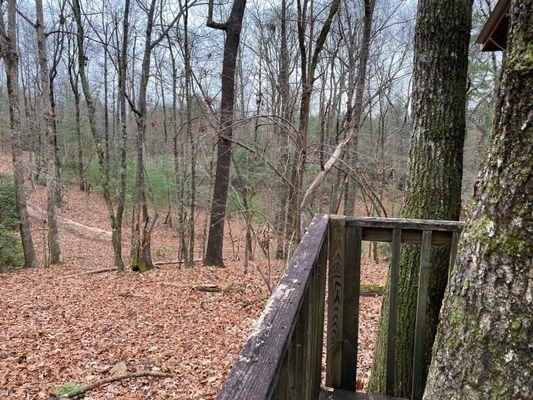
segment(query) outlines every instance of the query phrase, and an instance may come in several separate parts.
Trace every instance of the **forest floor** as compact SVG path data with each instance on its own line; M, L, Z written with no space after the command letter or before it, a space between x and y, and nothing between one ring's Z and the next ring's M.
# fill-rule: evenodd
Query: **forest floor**
M214 399L269 296L269 292L257 269L267 274L269 262L261 253L258 246L247 274L243 274L244 225L238 217L231 220L232 238L228 233L225 248L226 268L205 268L198 262L193 269L170 263L143 274L128 272L119 275L115 272L71 277L66 275L112 266L112 249L108 232L110 228L103 199L96 193L85 194L73 186L64 190L64 199L60 212L60 233L62 252L62 264L56 266L17 270L0 274L0 333L0 399L47 399L59 388L70 383L85 385L119 373L142 371L167 372L173 375L167 378L138 378L111 383L88 393L85 399ZM362 297L360 310L358 366L358 388L362 389L368 381L381 302L380 297ZM159 220L153 235L152 253L155 261L174 260L179 237L176 230L162 223L164 217ZM40 215L45 208L45 187L39 186L29 196L33 237L38 257L42 261L45 233ZM375 264L365 254L362 264L362 283L383 285L386 278L387 263ZM270 260L273 287L282 274L284 266L279 260ZM11 173L11 158L0 153L0 173ZM214 284L223 290L211 293L195 290L195 285ZM124 255L129 253L129 221L124 226ZM202 218L199 218L197 248L201 248Z

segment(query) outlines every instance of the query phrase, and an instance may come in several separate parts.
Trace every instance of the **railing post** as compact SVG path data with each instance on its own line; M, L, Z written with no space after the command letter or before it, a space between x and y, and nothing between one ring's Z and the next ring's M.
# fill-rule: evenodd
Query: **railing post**
M332 217L330 221L329 249L328 300L328 332L326 374L326 385L335 388L340 388L348 390L355 390L356 382L359 302L360 276L360 266L362 231L361 227L347 225L344 217Z
M422 238L421 249L419 277L416 320L415 326L413 366L412 371L412 400L418 400L422 398L424 387L423 381L424 357L424 351L426 320L426 305L428 294L428 272L430 260L431 249L432 231L424 229Z
M343 327L344 283L345 255L345 227L346 223L344 217L330 216L329 235L329 252L328 256L329 260L328 275L328 309L327 332L326 382L326 386L337 388L341 386L342 355L343 341Z
M362 229L360 226L352 226L346 225L345 231L344 280L343 311L343 344L342 351L341 384L341 389L356 390L356 379L357 361L358 339L359 306L360 284L360 267L361 251Z

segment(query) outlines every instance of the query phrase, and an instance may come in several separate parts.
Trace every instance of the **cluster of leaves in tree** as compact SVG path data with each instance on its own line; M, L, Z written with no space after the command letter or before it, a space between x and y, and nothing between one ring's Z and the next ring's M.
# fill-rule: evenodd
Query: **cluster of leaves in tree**
M23 255L20 241L13 231L18 227L19 221L16 209L15 198L15 187L11 176L0 174L0 273L23 264Z

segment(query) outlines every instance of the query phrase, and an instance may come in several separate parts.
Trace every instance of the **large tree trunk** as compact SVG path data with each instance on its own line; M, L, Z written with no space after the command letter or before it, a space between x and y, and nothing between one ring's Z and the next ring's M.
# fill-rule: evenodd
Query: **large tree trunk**
M247 0L234 0L231 12L227 22L222 72L222 90L220 117L221 133L218 138L217 159L216 171L211 210L207 248L204 260L204 265L224 266L222 250L223 246L224 227L231 160L231 146L232 128L234 113L234 101L235 69L244 12Z
M407 191L403 209L403 218L458 220L460 213L463 149L465 133L465 106L469 35L471 23L472 0L458 0L442 2L430 0L420 0L418 7L415 41L413 100L412 112L413 124L409 159ZM398 335L396 342L394 395L411 398L412 360L420 252L419 245L404 245L401 252L398 301ZM429 275L427 311L427 327L424 350L428 364L447 278L448 251L440 248L433 251ZM385 291L369 389L373 393L385 393L385 366L389 296L389 281ZM428 374L426 364L424 374Z
M38 58L40 83L42 94L43 117L45 124L45 133L48 143L48 155L46 176L47 188L47 204L48 234L49 260L51 264L59 263L61 254L60 250L59 237L57 218L58 196L60 183L57 179L58 175L56 160L56 144L54 132L54 114L52 109L50 91L50 81L46 51L46 36L44 30L44 24L43 5L42 0L35 0L37 20L35 26L37 37Z
M531 383L531 339L533 335L532 317L533 313L532 292L533 250L533 173L531 169L533 109L533 99L531 91L533 84L533 2L526 0L513 0L510 10L510 28L507 47L508 53L490 146L477 183L472 205L460 243L458 256L443 308L425 394L425 399L531 399L533 395Z
M24 265L27 267L36 267L37 263L31 233L26 201L26 194L24 188L24 162L22 153L19 85L18 64L19 56L18 56L16 35L17 31L16 22L16 0L9 0L8 7L8 18L7 31L4 21L4 16L0 9L0 57L3 58L6 75L7 90L9 99L10 125L12 144L12 150L13 170L15 186L15 193L17 210L19 217L19 224L24 256Z

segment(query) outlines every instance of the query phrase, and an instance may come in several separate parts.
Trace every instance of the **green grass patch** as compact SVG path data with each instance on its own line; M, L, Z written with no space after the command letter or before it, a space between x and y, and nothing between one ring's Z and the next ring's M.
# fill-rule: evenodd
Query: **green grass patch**
M66 395L81 389L83 386L78 384L74 382L70 382L66 384L62 386L61 386L55 390L55 395L58 396ZM73 397L75 399L80 399L85 398L83 394Z

